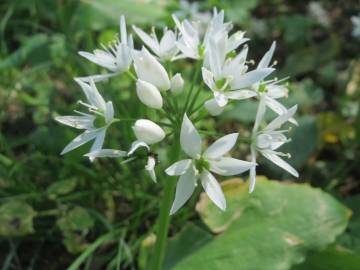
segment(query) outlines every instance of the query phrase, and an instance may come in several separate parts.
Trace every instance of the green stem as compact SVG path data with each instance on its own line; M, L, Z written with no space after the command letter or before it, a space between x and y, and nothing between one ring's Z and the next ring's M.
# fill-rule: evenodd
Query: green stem
M196 92L193 98L193 99L190 104L189 107L188 112L189 110L189 114L191 114L194 106L195 105L200 93L203 86L203 82L202 82L199 87L198 87Z
M196 66L196 69L194 75L192 79L192 83L186 97L186 100L184 106L182 115L184 115L187 111L190 100L190 98L192 94L193 89L199 74L201 67L201 61L199 61Z
M170 221L170 209L172 204L174 191L177 183L175 177L168 177L164 182L165 184L163 197L160 203L160 212L158 220L157 229L155 248L152 261L150 267L151 270L161 270L165 254L165 251L167 242L167 238ZM175 142L170 152L172 156L171 161L175 161L178 159L180 147L179 144L179 134L175 134L174 139Z

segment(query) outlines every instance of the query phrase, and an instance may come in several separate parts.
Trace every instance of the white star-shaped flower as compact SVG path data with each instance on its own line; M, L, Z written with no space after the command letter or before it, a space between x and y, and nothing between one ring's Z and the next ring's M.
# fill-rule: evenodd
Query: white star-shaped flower
M252 168L255 164L251 162L244 161L230 157L225 156L235 145L238 135L239 134L235 133L224 136L216 141L203 152L201 150L202 141L198 132L185 113L183 120L180 135L180 142L182 149L190 158L178 161L165 170L166 173L171 176L180 176L177 184L175 198L171 209L170 214L174 214L189 199L195 188L199 179L205 191L209 197L220 209L225 210L226 206L225 198L219 184L211 172L224 176L228 176L240 174Z
M81 87L87 99L88 103L80 101L78 102L88 109L89 113L86 113L75 111L78 115L72 116L59 116L54 119L63 124L79 129L86 130L69 143L60 154L64 154L92 140L95 140L91 148L90 152L101 150L104 141L106 130L113 121L114 119L114 111L112 101L105 102L103 98L98 91L93 80L87 83L77 79L76 81ZM95 159L90 156L90 160L92 161Z
M132 61L131 54L132 49L133 51L133 40L131 35L127 36L125 17L121 15L120 22L120 39L113 40L115 41L107 47L103 46L103 49L96 49L92 53L81 51L80 50L79 54L90 61L100 66L105 68L112 73L107 74L95 75L81 78L84 80L91 78L95 81L101 81L109 78L129 69Z
M256 163L256 153L259 152L263 156L275 164L291 174L296 177L299 176L298 172L289 164L280 157L285 156L290 157L290 155L277 151L275 151L284 144L290 140L283 134L289 131L287 130L278 130L281 126L292 118L295 113L297 109L297 105L294 106L281 115L277 117L262 129L259 129L260 125L263 120L266 109L265 99L261 97L258 109L255 122L252 133L251 156L251 161ZM249 192L254 191L256 176L256 168L254 167L250 169L250 179Z
M133 29L135 32L150 50L162 61L171 61L175 58L179 51L176 45L177 38L175 33L171 30L164 28L164 32L163 36L159 42L154 29L150 35L146 33L141 29L133 25Z
M248 48L246 47L237 55L233 58L227 58L229 51L228 46L229 40L226 33L217 37L210 38L207 54L208 63L202 69L202 75L205 83L214 94L214 98L207 101L205 105L210 114L215 115L221 114L229 100L240 100L258 96L257 92L251 89L251 86L258 83L275 70L268 67L261 68L248 72L248 67L246 63Z

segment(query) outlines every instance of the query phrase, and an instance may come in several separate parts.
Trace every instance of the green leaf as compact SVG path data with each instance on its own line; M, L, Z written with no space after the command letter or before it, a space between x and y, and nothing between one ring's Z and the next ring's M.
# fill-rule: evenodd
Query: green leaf
M336 248L332 247L325 250L321 252L314 253L310 253L307 257L305 262L300 265L293 267L292 270L310 270L308 269L315 270L356 270L360 269L360 257L346 250L340 248Z
M31 206L24 202L18 201L10 201L0 206L0 235L5 236L21 236L32 233L34 232L33 223L33 219L36 213Z
M48 187L47 192L51 198L56 198L58 194L59 195L62 195L67 194L74 190L77 184L77 179L75 178L70 178L72 179L63 180L55 182Z
M213 237L210 233L191 223L188 223L182 231L169 241L167 248L165 259L164 261L163 270L170 270L177 262L186 257L190 255L195 251L203 246L209 242Z
M252 194L248 194L248 184L239 179L230 180L223 183L224 191L227 198L228 207L226 212L221 212L211 203L206 195L202 194L201 199L197 207L202 219L213 232L225 231L209 243L181 261L172 269L176 270L189 269L225 270L230 269L245 270L284 270L303 261L307 252L322 249L335 240L338 235L342 233L347 226L351 211L329 195L319 189L313 188L307 185L295 184L284 184L274 181L269 181L264 178L258 177L255 190Z
M322 66L327 64L338 55L340 48L339 38L333 36L332 38L322 42L316 45L311 46L307 46L297 51L293 54L288 56L285 65L282 69L279 77L284 77L290 74L293 77L307 73L313 71L319 70Z
M66 212L64 216L58 219L57 224L61 230L64 237L63 242L67 249L71 253L75 253L83 251L89 244L85 241L85 237L90 229L94 226L94 220L84 208L77 206L70 210L71 211Z
M338 239L338 243L339 243L347 248L352 250L358 254L359 256L360 254L360 211L359 207L360 203L360 195L354 195L356 196L351 196L345 199L344 203L353 210L353 216L351 220L350 221L347 231Z
M61 230L66 231L86 231L93 227L94 223L93 219L90 215L84 208L77 206L65 214L65 216L64 216L58 220L58 224Z
M23 64L30 55L41 48L44 48L47 43L48 43L48 39L46 35L44 34L38 34L26 39L21 47L11 54L5 58L1 60L0 61L0 70L8 69L10 68L17 67Z
M168 2L164 0L151 0L147 1L135 0L123 0L119 1L107 0L100 1L92 0L82 0L76 18L76 25L81 28L90 27L91 29L98 30L102 29L107 26L115 26L119 27L119 21L121 14L126 16L127 23L154 23L160 18L165 15L165 8Z

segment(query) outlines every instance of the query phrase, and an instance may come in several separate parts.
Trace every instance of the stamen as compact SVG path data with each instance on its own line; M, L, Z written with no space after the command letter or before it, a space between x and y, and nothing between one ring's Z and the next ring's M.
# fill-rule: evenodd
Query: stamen
M88 104L80 100L77 102L77 103L82 105L88 108L90 109L88 110L92 109L96 110L98 109L94 106Z
M95 109L90 108L89 111L100 116L104 117L104 114Z

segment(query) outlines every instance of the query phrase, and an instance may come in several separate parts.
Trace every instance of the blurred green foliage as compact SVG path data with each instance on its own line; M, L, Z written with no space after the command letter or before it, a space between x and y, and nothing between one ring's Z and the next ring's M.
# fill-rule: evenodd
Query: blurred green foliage
M3 269L144 269L155 239L153 234L162 184L154 185L138 167L144 164L131 163L124 165L117 160L99 160L92 164L82 156L86 151L86 146L64 156L59 155L62 149L76 134L73 130L64 128L54 122L54 116L71 113L82 96L72 77L104 72L77 55L78 50L90 51L110 41L117 35L119 15L124 14L129 24L137 24L147 29L172 24L171 15L179 6L176 1L155 0L145 1L138 0L106 1L84 0L37 0L19 1L3 0L0 4L0 260ZM226 217L209 208L205 219L204 208L194 211L198 198L194 196L186 208L173 217L169 244L164 269L203 269L198 265L207 265L207 269L234 269L232 262L245 263L246 258L240 258L250 247L254 248L252 258L244 269L272 269L263 265L262 261L269 258L279 264L280 269L328 269L343 270L360 269L360 215L359 211L360 193L360 40L351 35L352 28L350 17L360 12L359 2L355 0L343 1L322 0L318 1L262 0L241 1L231 0L210 0L198 2L202 11L209 10L214 6L224 8L229 20L233 20L236 28L245 29L250 38L251 58L258 60L268 48L273 40L277 40L277 77L289 76L290 96L285 102L287 106L299 103L299 126L290 131L293 141L284 149L292 153L291 163L302 173L299 181L324 190L312 189L305 184L291 185L262 181L251 200L246 193L237 194ZM135 88L130 81L122 78L99 84L99 88L106 97L114 101L116 113L135 118L150 113L140 106L133 106L137 99L129 93ZM242 133L251 127L256 106L251 100L234 104L216 121L202 122L203 127L214 126L221 131L238 129ZM133 139L131 124L122 122L117 128L110 128L106 143L107 148L126 147ZM278 180L294 179L260 159L259 173ZM299 249L286 249L277 237L285 232L305 240ZM321 4L326 16L316 15L310 3ZM215 230L209 218L217 218L217 222L231 221ZM191 64L184 64L179 68L186 76L192 72ZM246 216L238 215L248 203L253 205L254 213L247 209ZM249 150L241 144L236 154L243 157ZM259 216L257 211L262 204L267 210ZM351 218L343 204L352 210ZM322 212L324 220L314 218ZM266 215L276 212L273 220ZM234 188L241 189L244 185L240 183Z

